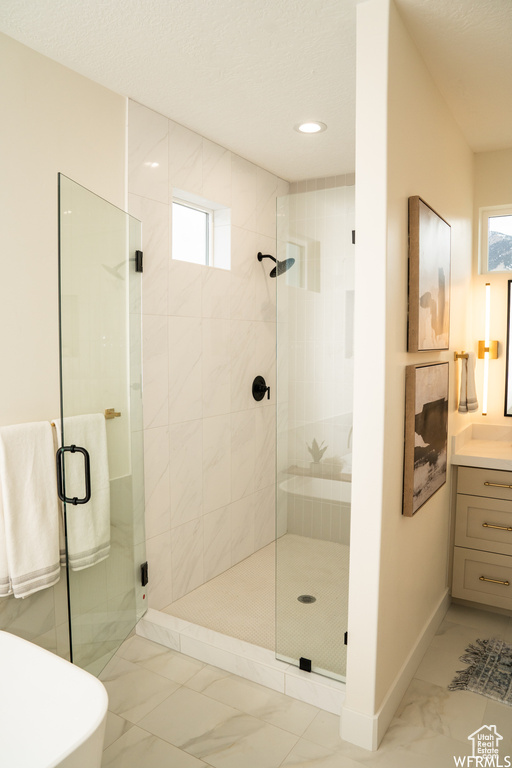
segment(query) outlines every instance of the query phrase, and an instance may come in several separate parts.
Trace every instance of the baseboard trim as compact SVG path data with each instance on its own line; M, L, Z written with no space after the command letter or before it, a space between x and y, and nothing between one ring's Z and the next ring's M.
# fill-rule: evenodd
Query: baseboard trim
M427 621L415 644L392 684L378 712L373 715L369 715L352 709L344 704L342 708L341 725L341 738L349 742L368 750L373 751L377 750L380 743L426 651L445 615L450 604L450 594L446 588L439 602Z

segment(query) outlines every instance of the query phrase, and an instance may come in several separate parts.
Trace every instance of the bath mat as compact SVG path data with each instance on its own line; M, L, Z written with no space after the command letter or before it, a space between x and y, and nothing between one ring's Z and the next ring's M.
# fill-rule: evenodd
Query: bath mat
M486 640L477 639L475 644L469 644L464 655L460 657L460 661L470 665L467 669L458 671L452 683L448 686L448 690L466 690L478 693L495 700L512 706L512 646L497 638L491 638Z

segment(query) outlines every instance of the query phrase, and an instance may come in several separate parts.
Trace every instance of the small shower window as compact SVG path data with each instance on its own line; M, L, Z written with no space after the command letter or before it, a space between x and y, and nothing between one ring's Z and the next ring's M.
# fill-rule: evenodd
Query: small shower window
M172 255L174 259L205 265L210 264L211 216L210 211L197 208L183 202L173 201L172 206Z
M231 218L229 209L216 203L185 192L181 190L174 190L173 194L171 227L172 235L172 258L177 260L225 269L230 269Z

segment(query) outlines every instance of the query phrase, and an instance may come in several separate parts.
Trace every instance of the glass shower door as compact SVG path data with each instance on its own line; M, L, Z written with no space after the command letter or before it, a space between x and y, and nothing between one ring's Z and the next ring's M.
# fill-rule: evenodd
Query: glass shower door
M345 680L350 530L353 361L354 248L352 241L354 206L354 186L346 186L288 195L277 200L277 259L295 258L293 267L277 279L277 388L276 609L276 654L278 659L339 680Z
M56 430L60 447L59 461L64 508L65 532L68 567L68 591L72 662L97 675L133 628L145 609L145 590L141 585L141 565L145 560L141 339L141 274L135 270L136 251L140 249L141 224L131 216L61 174L59 178L59 268L60 290L61 417Z

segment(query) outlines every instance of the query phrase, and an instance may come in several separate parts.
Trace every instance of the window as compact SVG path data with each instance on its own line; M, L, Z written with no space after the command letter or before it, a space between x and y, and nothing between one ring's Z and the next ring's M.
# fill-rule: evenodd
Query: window
M172 206L172 258L178 260L206 266L212 266L224 269L230 269L231 218L229 209L215 203L185 192L181 190L174 190Z
M512 271L512 205L480 209L480 272L505 272Z
M172 206L172 258L193 263L206 265L210 264L211 218L211 212L197 208L183 202L173 201Z

